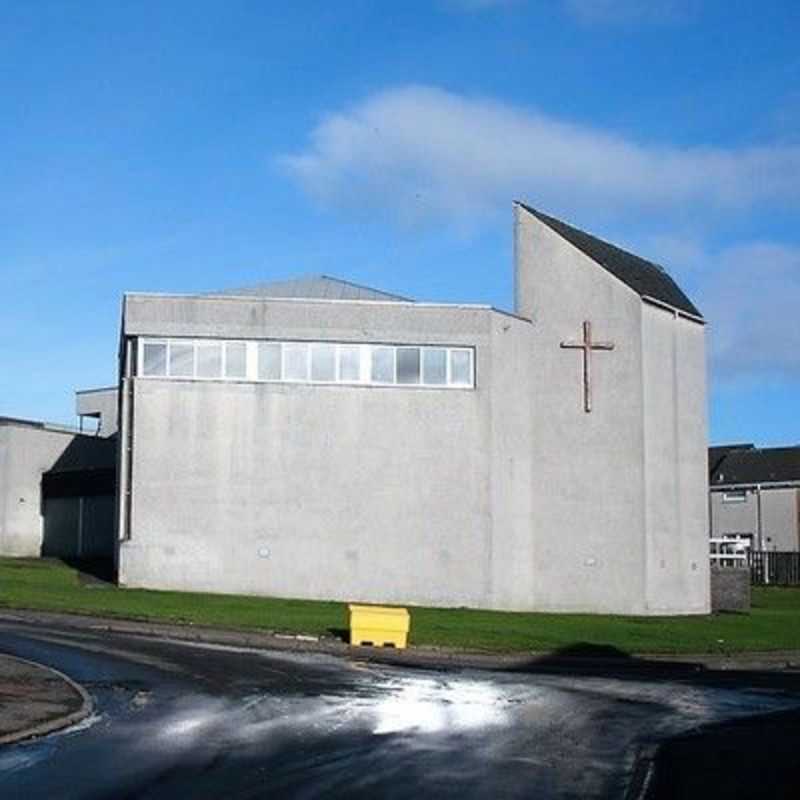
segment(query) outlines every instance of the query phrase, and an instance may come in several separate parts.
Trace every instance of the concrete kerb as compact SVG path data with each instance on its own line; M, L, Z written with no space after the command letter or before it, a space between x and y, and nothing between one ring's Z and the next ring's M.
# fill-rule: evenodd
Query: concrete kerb
M20 624L55 625L85 632L102 633L234 647L287 652L324 654L383 664L430 669L474 669L512 671L539 666L566 671L576 667L615 671L630 671L660 665L666 670L698 671L702 670L729 671L790 672L800 671L800 651L704 654L635 654L630 658L610 656L561 654L543 651L502 654L417 646L402 650L387 648L355 647L335 639L298 634L294 635L268 631L214 628L189 624L173 624L52 612L9 610L0 613L0 621Z
M6 734L0 735L0 746L12 744L67 728L85 719L93 711L93 703L91 697L83 687L68 676L56 669L36 662L2 653L1 657L25 666L36 673L44 673L59 680L78 696L80 703L80 708L65 714L39 721L33 720L19 729Z

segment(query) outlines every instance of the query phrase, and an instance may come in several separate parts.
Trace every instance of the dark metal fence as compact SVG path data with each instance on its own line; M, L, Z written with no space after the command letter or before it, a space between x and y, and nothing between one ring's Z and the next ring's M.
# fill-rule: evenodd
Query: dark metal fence
M800 552L757 551L753 550L748 552L748 562L751 573L751 584L756 585L763 585L800 586Z

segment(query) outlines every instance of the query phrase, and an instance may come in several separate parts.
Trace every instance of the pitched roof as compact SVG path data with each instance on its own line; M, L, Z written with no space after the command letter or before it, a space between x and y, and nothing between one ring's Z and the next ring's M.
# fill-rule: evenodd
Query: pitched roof
M213 292L208 294L223 296L250 296L270 298L319 299L406 302L414 302L407 298L325 275L313 275L292 279L261 283L255 285Z
M800 446L789 447L734 449L730 450L712 472L710 479L711 485L724 485L791 482L800 481Z
M520 202L520 206L640 295L652 298L693 316L702 317L701 313L670 276L662 267L528 206Z
M708 456L709 476L713 475L721 463L728 454L734 450L755 449L754 443L737 443L737 444L710 446L708 449Z

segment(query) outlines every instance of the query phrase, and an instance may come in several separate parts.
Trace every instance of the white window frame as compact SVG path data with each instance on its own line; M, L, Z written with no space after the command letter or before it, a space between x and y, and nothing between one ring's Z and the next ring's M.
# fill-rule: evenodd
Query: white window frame
M281 383L283 374L283 352L284 350L282 341L268 340L261 340L256 342L254 348L248 348L248 353L253 353L253 364L249 363L249 373L256 376L256 382L263 383ZM279 374L277 378L262 378L260 372L261 345L278 346L278 368Z
M222 344L222 380L229 382L249 382L251 375L250 371L251 363L250 352L251 348L248 342L240 340L221 340ZM244 376L228 376L228 345L235 345L240 344L244 344L245 348L244 359ZM192 340L196 350L196 345L203 340ZM197 360L195 356L195 365Z
M475 385L475 355L474 348L464 347L447 347L447 386L451 388L473 388ZM467 352L469 355L469 379L468 383L454 383L452 377L452 368L451 364L453 352Z
M744 503L748 502L748 492L745 488L741 490L736 490L724 491L722 494L722 502L727 504Z
M140 377L145 377L149 379L165 379L169 378L169 342L167 339L143 338L139 338L137 345L136 375ZM165 371L163 375L144 375L144 354L145 344L154 345L163 345L165 349Z
M424 346L416 345L399 345L395 347L395 385L406 387L423 386L423 356ZM398 378L399 374L398 357L400 352L406 350L415 350L419 352L418 374L419 380L416 382L401 383Z
M272 339L254 340L181 337L138 337L136 375L145 379L185 381L286 384L300 384L334 386L390 387L408 389L467 390L476 389L476 352L475 347L460 345L372 342L337 342L321 340L282 340ZM198 376L197 371L197 346L214 342L220 346L222 359L222 372L220 376ZM334 346L334 380L312 380L312 350L319 345ZM398 361L398 352L404 349L418 349L420 353L419 383L399 383L397 379ZM170 374L170 348L173 343L193 345L193 359L192 376L174 376ZM259 348L260 344L275 344L280 346L280 376L276 378L260 378L259 373ZM446 355L446 383L425 383L424 364L426 350L444 350ZM372 361L374 349L379 348L391 348L394 352L393 381L372 381ZM144 347L151 344L165 345L166 351L166 366L164 375L144 375ZM306 378L285 378L287 345L301 345L305 346L306 368ZM342 348L358 348L360 373L358 379L342 380L340 372L340 352ZM245 348L245 375L241 377L227 377L227 349L228 344L243 344ZM469 354L469 383L453 383L451 364L453 352L463 352Z
M338 367L339 343L321 341L309 342L308 349L309 356L308 373L308 383L330 384L334 384L338 383ZM313 356L314 348L323 347L332 347L333 353L333 378L326 380L314 379L313 374Z
M343 385L358 385L368 382L368 377L369 373L365 373L365 360L367 360L367 347L359 343L350 343L343 342L339 343L335 343L336 351L335 360L335 383ZM358 351L359 357L359 375L357 379L343 379L341 375L341 351L344 349Z

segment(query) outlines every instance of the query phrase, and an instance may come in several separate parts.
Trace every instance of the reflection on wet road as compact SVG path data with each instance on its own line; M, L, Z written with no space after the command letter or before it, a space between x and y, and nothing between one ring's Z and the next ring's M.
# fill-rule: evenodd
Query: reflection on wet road
M313 797L624 797L639 747L707 723L799 706L800 698L783 692L713 687L681 681L471 671L437 672L360 664L323 656L279 654L11 625L0 626L0 650L54 666L82 683L95 699L95 714L75 728L37 741L0 749L0 796L32 798Z

